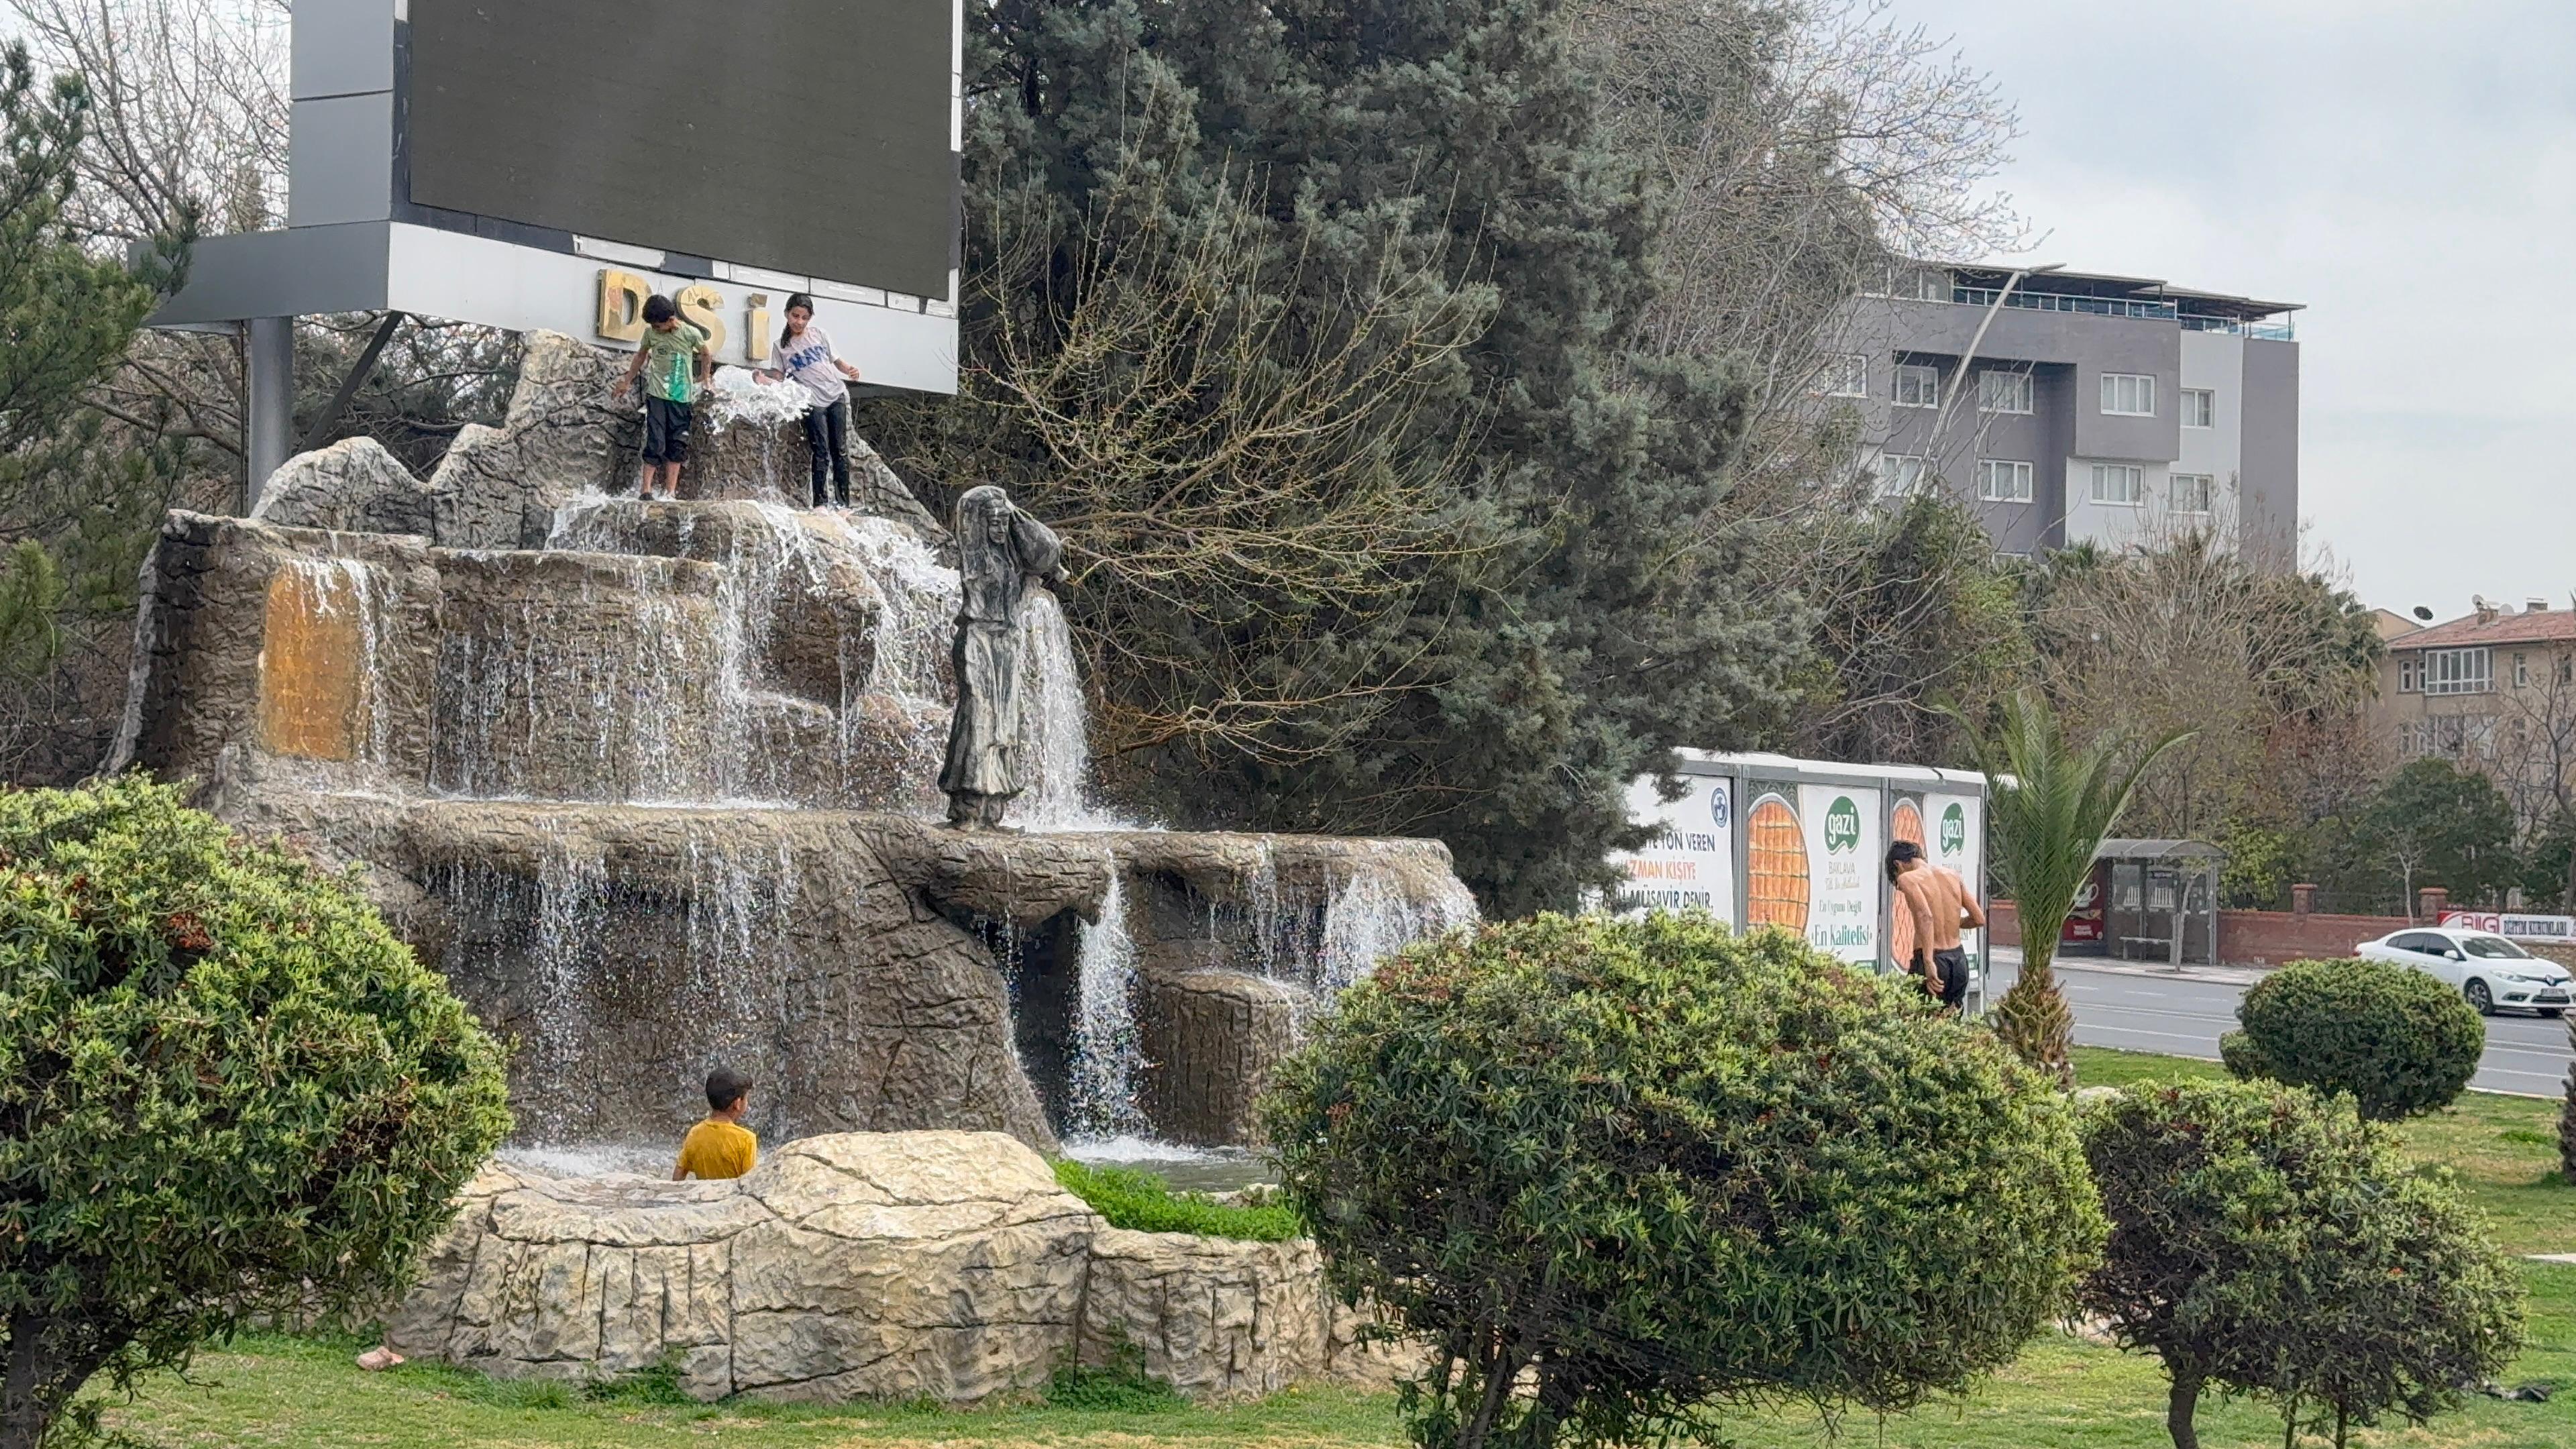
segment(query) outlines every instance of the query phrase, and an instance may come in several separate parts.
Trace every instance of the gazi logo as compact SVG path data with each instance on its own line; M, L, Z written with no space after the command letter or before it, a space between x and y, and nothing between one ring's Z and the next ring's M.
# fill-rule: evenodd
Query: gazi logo
M1953 802L1945 810L1940 818L1938 829L1940 851L1945 858L1955 859L1964 856L1966 842L1966 829L1962 805Z
M1848 796L1837 796L1829 807L1824 820L1824 840L1830 853L1847 853L1856 849L1860 841L1861 827L1860 813L1854 801Z

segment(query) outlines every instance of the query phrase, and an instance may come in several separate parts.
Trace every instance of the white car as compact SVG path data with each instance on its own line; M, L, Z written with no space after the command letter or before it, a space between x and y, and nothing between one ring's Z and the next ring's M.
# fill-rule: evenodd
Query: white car
M2445 927L2402 930L2356 946L2355 954L2365 959L2395 963L2423 971L2461 990L2466 1000L2484 1016L2499 1008L2530 1009L2545 1017L2559 1018L2576 997L2576 982L2565 967L2533 955L2506 937L2486 932Z

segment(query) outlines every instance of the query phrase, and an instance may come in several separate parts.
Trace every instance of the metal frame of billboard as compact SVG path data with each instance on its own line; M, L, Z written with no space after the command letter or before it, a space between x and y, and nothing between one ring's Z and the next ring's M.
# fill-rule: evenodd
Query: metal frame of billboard
M641 331L626 301L657 290L680 298L693 314L725 320L721 361L755 363L788 293L809 292L843 356L858 365L871 386L945 394L956 391L958 278L952 267L946 298L915 297L830 278L792 275L715 258L681 256L627 239L590 238L412 206L397 183L398 39L410 0L297 0L293 14L289 212L286 229L205 239L194 248L187 283L146 325L246 333L250 406L246 440L252 498L292 447L292 319L317 313L400 312L521 331L553 330L611 347L630 346ZM962 133L963 0L951 0L951 147Z

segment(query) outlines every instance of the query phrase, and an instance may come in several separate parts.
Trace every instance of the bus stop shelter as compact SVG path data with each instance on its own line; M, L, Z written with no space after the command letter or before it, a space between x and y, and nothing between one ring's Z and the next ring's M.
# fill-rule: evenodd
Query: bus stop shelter
M2077 922L2071 919L2063 949L2129 960L2161 962L2177 968L2187 964L2219 964L2218 885L2226 853L2209 842L2185 839L2120 839L2105 839L2095 853L2092 911L2087 911L2090 941L2075 940Z

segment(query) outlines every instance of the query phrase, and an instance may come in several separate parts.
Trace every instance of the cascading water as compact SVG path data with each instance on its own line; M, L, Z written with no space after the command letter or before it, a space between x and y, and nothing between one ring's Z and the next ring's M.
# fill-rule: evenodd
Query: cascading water
M1086 1142L1145 1136L1149 1128L1139 1103L1139 1075L1144 1065L1134 1001L1139 953L1128 928L1124 882L1113 858L1098 922L1084 923L1080 934L1079 990L1070 1073L1069 1136Z
M775 942L792 928L800 874L784 840L766 848L747 846L715 830L693 826L686 839L686 940L692 995L704 1005L705 1049L713 1057L741 1057L764 1023L777 1020L783 1010L785 983L772 958Z
M1090 754L1086 729L1087 703L1078 675L1070 628L1057 599L1050 591L1039 589L1030 592L1024 607L1021 635L1023 720L1022 759L1031 779L1007 818L1023 828L1041 832L1133 828L1133 822L1093 809L1089 800Z
M895 800L922 814L939 814L941 802L936 785L944 753L953 685L949 658L950 638L960 603L960 580L921 539L887 519L856 516L845 521L849 540L878 589L883 603L874 638L874 662L863 678L847 670L841 744L844 759L855 759L867 744L890 748ZM890 704L891 721L877 724L860 705L859 693L872 694Z
M1311 987L1328 995L1359 982L1383 960L1410 945L1477 923L1481 916L1472 894L1452 878L1426 897L1416 898L1391 871L1362 869L1340 885L1324 911Z
M560 1099L573 1073L579 1071L589 1015L585 989L604 930L607 875L604 859L594 853L576 853L553 822L544 822L546 844L540 864L535 912L535 976L544 1000L535 1014L533 1041L537 1057L536 1079L554 1087L543 1096Z
M737 490L750 481L762 501L803 504L810 492L810 477L781 477L780 456L784 442L811 406L811 394L800 384L791 381L763 382L749 369L728 366L717 368L702 402L711 431L720 436L741 431L754 455L748 460L756 471L756 479L729 478L728 482Z
M488 584L470 609L458 608L440 634L431 725L430 789L439 794L467 798L554 798L597 801L716 799L726 753L709 734L717 718L715 637L705 597L688 592L674 560L590 553L559 567L523 555L458 553L454 567L485 572Z
M572 1097L594 1029L589 986L597 977L605 932L608 878L605 861L594 851L578 849L554 821L540 821L539 855L534 879L488 865L459 862L449 865L445 896L469 914L473 928L496 933L495 948L524 951L532 991L515 1034L529 1090L516 1109L523 1127L542 1140L558 1140L570 1127L557 1107Z
M272 584L268 604L272 654L263 657L263 669L277 669L285 676L270 697L281 718L271 723L286 736L336 739L347 746L347 757L364 766L387 764L392 713L384 664L390 590L376 566L350 556L288 560Z

